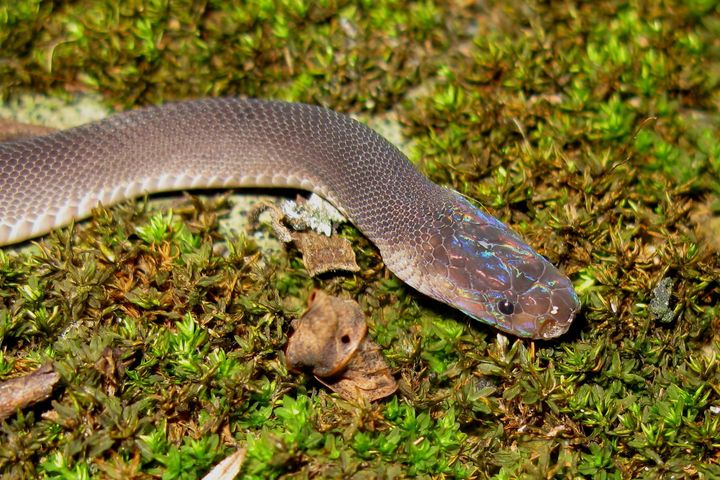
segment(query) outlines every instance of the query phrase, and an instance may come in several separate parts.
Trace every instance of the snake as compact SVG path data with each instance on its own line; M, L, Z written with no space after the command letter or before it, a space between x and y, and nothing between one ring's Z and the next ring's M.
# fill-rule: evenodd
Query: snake
M471 317L512 335L537 339L555 338L568 330L581 305L570 279L501 221L492 216L453 189L435 183L422 174L398 148L364 124L351 117L320 106L272 100L215 97L174 102L124 111L91 123L53 133L0 143L0 245L7 245L34 238L76 220L87 218L98 205L109 206L143 195L178 190L254 187L259 188L289 188L311 191L327 199L376 246L386 267L412 288Z

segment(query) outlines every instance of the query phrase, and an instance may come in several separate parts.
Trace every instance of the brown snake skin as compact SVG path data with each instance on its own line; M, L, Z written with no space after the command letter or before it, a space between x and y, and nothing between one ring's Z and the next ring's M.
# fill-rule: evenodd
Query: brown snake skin
M580 305L569 280L499 221L477 209L457 193L428 181L394 146L358 121L324 108L295 103L227 98L217 98L167 104L118 114L101 121L39 137L0 143L0 244L10 244L41 235L74 219L86 217L97 204L110 205L145 193L198 188L231 187L288 187L314 191L329 200L377 245L388 268L411 286L480 320L517 335L546 339L565 333Z

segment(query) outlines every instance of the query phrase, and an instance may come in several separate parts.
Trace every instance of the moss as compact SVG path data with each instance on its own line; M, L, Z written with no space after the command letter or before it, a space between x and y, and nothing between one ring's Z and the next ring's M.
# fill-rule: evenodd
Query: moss
M77 91L101 94L111 106L122 107L194 96L239 94L307 101L367 115L391 109L400 122L413 160L434 180L457 188L509 223L573 278L584 310L567 336L545 343L509 339L415 293L386 272L375 249L349 225L340 232L354 241L362 273L311 280L295 254L266 255L242 235L218 232L217 218L227 208L224 199L187 201L171 213L148 211L142 201L98 212L89 223L51 233L27 252L0 254L0 380L17 376L52 358L63 379L54 399L0 424L0 472L17 477L195 478L240 444L248 447L247 478L400 476L489 478L586 477L603 478L715 477L720 475L716 452L720 441L718 376L720 275L717 222L720 213L720 117L718 107L720 11L714 2L520 2L314 2L243 2L24 2L0 7L0 99L33 90L66 98ZM329 394L311 379L286 372L282 351L288 326L314 286L355 295L370 316L371 331L400 379L400 393L379 405L353 406ZM656 314L660 284L662 315Z

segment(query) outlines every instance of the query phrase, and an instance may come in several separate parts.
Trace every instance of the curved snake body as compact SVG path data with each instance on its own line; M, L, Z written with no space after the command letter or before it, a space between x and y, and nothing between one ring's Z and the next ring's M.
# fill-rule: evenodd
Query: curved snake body
M377 246L387 267L415 289L512 334L546 339L566 332L580 304L568 278L533 250L501 222L479 210L454 191L434 184L417 171L398 149L361 123L325 108L286 102L217 98L167 104L118 114L97 122L43 136L0 144L0 244L9 244L43 234L74 219L86 217L99 203L107 206L144 193L199 188L232 187L288 187L314 191L333 203Z

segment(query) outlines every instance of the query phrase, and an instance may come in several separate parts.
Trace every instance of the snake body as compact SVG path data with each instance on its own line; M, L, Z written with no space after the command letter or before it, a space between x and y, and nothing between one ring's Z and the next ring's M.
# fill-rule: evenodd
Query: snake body
M0 143L0 244L14 243L43 234L74 219L87 217L98 204L109 205L146 193L197 188L236 187L286 187L313 191L329 200L377 246L387 267L410 286L475 318L519 336L550 338L566 332L580 304L568 278L532 249L500 221L482 212L454 191L435 184L419 173L398 149L363 124L325 108L296 103L228 98L215 98L167 104L121 113L100 121L38 137Z

